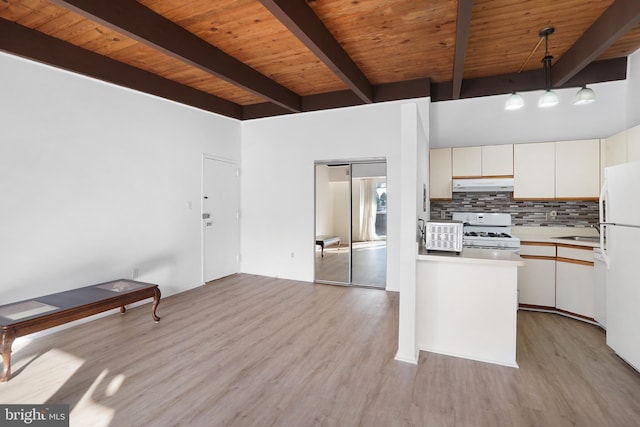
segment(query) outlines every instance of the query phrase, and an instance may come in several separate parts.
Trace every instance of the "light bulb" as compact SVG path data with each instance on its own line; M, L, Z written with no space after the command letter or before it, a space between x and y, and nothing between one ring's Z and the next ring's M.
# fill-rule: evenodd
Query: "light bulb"
M513 92L509 97L506 102L505 105L505 110L516 110L521 109L524 105L524 101L523 97L519 94Z
M593 90L584 86L576 93L575 99L574 97L573 105L585 105L593 102L596 100L596 96Z
M560 102L556 93L550 90L545 90L545 91L538 101L538 107L542 108L546 108L551 107L556 105Z

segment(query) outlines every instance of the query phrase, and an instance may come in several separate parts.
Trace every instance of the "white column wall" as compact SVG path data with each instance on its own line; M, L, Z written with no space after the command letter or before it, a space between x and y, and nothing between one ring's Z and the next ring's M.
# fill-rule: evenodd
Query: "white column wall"
M0 304L123 277L130 278L135 268L139 270L139 280L160 284L164 296L201 284L201 222L200 218L201 164L203 153L240 161L240 122L168 101L0 53L0 273Z

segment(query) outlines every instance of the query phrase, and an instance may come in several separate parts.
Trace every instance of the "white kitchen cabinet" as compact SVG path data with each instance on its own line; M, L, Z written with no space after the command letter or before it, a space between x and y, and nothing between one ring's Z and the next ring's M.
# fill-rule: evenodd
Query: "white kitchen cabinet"
M599 139L563 141L555 142L555 199L597 199L600 191L600 143Z
M452 200L452 148L441 148L439 149L431 149L429 153L429 196L431 200L438 199Z
M506 144L502 145L492 145L482 146L481 155L482 153L482 175L486 177L501 176L513 176L513 144Z
M636 161L640 161L640 125L628 129L627 140L627 161L630 162Z
M503 145L494 145L467 147L457 147L452 149L453 177L465 178L507 176L513 176L513 144L507 144Z
M627 162L628 140L628 131L627 130L611 136L605 139L601 140L600 161L600 188L602 187L604 176L604 168Z
M555 198L555 142L547 142L545 143L538 143L516 144L513 146L514 156L514 191L513 195L514 199L546 200Z
M545 307L555 307L556 303L556 263L555 259L556 253L556 246L547 244L523 243L521 247L520 255L525 261L525 265L519 269L518 278L519 304L531 305Z
M453 177L463 177L467 178L472 177L482 177L482 147L478 146L473 147L454 147L452 151Z
M594 317L595 300L594 265L581 264L568 260L564 260L559 258L556 263L556 308L572 313L584 316L590 318Z
M591 318L595 316L595 282L593 256L593 250L589 247L580 247L557 245L557 251L556 274L556 308L572 313Z
M627 162L627 143L629 132L625 130L625 131L619 133L605 139L604 142L605 146L603 163L604 167L613 166Z

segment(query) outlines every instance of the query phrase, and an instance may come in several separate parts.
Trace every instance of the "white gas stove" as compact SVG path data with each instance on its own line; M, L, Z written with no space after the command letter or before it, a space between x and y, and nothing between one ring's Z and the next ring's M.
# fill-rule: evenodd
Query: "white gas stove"
M453 220L463 221L463 247L499 249L509 250L517 252L520 248L520 239L511 235L511 215L502 213L482 213L460 212L453 212Z

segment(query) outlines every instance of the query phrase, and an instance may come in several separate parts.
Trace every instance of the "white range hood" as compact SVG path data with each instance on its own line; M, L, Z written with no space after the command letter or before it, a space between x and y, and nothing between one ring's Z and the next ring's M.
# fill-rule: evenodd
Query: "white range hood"
M453 179L452 192L513 192L514 180L513 178L471 178L469 179Z

